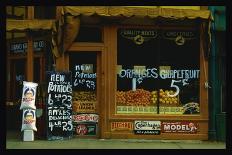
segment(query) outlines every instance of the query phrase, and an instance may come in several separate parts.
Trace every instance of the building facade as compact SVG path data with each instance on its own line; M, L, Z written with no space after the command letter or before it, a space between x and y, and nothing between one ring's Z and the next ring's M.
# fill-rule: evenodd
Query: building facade
M206 140L211 138L211 131L218 131L223 132L224 129L218 128L217 123L214 119L216 107L219 103L211 102L210 87L210 79L208 62L211 55L210 44L211 38L210 25L212 21L211 13L208 9L199 7L167 7L109 7L101 6L95 7L91 6L85 7L66 6L52 8L55 13L51 13L47 19L38 19L43 16L39 10L36 14L36 7L27 7L29 20L27 26L10 27L14 21L9 20L7 28L11 37L19 30L24 33L26 37L12 38L8 40L8 67L7 98L8 104L20 102L20 84L23 80L37 82L41 87L40 95L43 99L42 103L46 106L46 90L42 88L45 84L45 72L51 70L72 72L72 100L73 132L76 137L113 138L171 139L195 139ZM98 122L93 120L97 116ZM92 118L92 122L85 121Z

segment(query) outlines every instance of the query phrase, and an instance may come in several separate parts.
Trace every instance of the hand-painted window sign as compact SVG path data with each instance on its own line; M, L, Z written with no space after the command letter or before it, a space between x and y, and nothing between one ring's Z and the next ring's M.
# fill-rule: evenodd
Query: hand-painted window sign
M180 122L162 122L161 129L162 132L165 133L197 133L197 132L199 128L197 123L193 122L186 122L182 121Z
M159 121L135 121L134 124L134 130L135 134L160 134L161 126L161 122Z
M27 47L28 47L28 43L26 42L20 42L18 43L11 43L10 46L10 52L15 54L20 53L26 53ZM45 41L41 40L36 40L38 41L34 41L33 44L34 49L33 50L37 52L37 51L41 51L45 46L46 45Z
M148 41L157 37L157 30L151 29L147 30L143 29L144 30L140 29L121 29L120 31L120 35L125 38L128 39L132 40L135 44L140 45L142 44L146 41Z
M189 85L189 79L199 79L200 75L200 70L195 69L187 70L179 70L163 69L158 71L158 69L156 68L151 68L143 69L145 68L141 69L121 69L119 72L119 76L120 78L124 78L133 79L134 85L131 85L134 87L137 83L140 84L142 83L144 79L157 79L159 78L164 80L167 79L172 79L170 86L176 89L174 94L172 94L172 95L168 93L168 96L172 97L176 97L179 93L180 91L179 86L178 86L175 84L180 83L184 86ZM178 80L173 80L175 79L180 79Z
M96 80L97 74L95 73L93 73L93 64L83 64L79 65L76 65L75 68L74 80L73 85L74 87L81 86L85 86L86 88L95 90L96 84Z
M163 33L163 38L175 41L176 44L179 45L184 45L187 40L191 40L196 38L196 32L192 31L180 31L168 30L164 32Z
M71 138L73 133L72 116L72 97L71 72L56 72L52 71L50 72L46 72L47 78L47 97L46 102L47 132L47 136L48 140L54 140L58 139Z

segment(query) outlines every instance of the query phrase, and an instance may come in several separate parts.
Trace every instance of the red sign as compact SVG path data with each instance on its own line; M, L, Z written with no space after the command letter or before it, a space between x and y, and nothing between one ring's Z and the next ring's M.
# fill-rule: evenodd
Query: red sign
M132 122L111 122L111 131L120 130L132 130L133 129L133 125Z
M162 122L161 127L161 131L164 133L196 133L198 130L199 129L198 124L197 124L194 122Z
M87 129L86 125L82 124L79 124L76 128L76 133L79 135L85 135L87 133Z
M96 114L76 114L71 117L73 117L73 121L76 122L98 122L99 116Z

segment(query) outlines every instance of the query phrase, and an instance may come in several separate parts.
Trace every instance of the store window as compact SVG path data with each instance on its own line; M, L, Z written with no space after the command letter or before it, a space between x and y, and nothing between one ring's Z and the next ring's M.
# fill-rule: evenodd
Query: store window
M16 105L20 104L21 98L22 92L21 94L23 82L27 80L27 57L28 43L26 39L25 38L21 39L8 40L7 45L7 77L7 102L11 102L15 105ZM34 69L33 76L33 81L37 83L42 83L44 80L44 75L45 71L50 64L45 65L46 60L51 58L49 57L51 57L49 53L50 52L47 47L48 42L46 40L37 38L39 39L37 39L33 40L33 44L34 48L33 49L34 56L33 63Z
M167 115L200 114L200 109L199 98L200 68L199 35L197 31L193 29L173 29L135 28L119 28L117 32L117 48L118 52L117 61L117 81L116 104L116 114L163 114Z
M9 81L10 87L11 101L15 102L19 102L20 98L21 99L23 84L23 82L26 78L26 59L17 59L10 61L10 69L12 72L10 73L9 71L8 83Z

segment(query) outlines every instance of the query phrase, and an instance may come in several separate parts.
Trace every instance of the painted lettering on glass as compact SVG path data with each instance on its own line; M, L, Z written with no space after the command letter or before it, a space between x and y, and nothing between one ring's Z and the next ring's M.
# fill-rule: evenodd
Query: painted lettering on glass
M95 73L93 73L93 66L91 65L85 64L81 64L83 65L75 65L75 74L74 79L75 77L73 85L76 86L84 86L89 89L93 89L94 90L96 86L95 79L96 81L97 74Z

